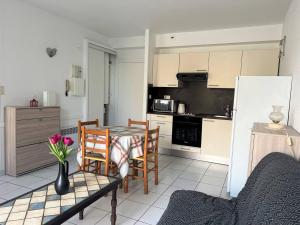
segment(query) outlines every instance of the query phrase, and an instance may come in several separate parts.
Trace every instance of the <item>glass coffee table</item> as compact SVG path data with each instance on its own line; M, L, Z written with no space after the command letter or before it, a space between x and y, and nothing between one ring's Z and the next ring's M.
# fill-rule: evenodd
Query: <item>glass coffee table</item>
M0 225L54 225L61 224L78 213L81 220L83 219L83 213L84 209L100 198L107 195L111 191L112 195L111 205L112 209L111 214L111 224L116 225L116 210L117 202L116 193L119 185L122 181L120 178L104 176L88 172L79 171L74 173L69 176L70 184L70 189L68 193L61 196L56 194L54 187L54 182L41 187L4 203L0 204Z

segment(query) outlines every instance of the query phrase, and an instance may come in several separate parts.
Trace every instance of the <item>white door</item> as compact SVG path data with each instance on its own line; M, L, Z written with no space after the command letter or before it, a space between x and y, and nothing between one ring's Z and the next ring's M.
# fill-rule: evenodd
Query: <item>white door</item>
M131 118L137 120L143 120L143 104L144 72L144 63L130 62L119 62L118 85L118 91L117 108L115 114L116 123L119 125L128 125L128 119Z
M230 183L230 192L231 196L236 196L244 186L247 179L247 174L251 136L251 131L254 122L259 122L266 123L270 122L268 117L270 112L272 111L272 105L279 105L284 106L283 111L285 118L284 122L286 125L288 116L290 95L291 83L292 78L287 76L276 77L266 76L244 76L239 78L238 87L238 91L236 95L237 100L235 106L233 136L233 140L231 152Z
M93 120L97 118L99 119L101 125L103 125L104 114L105 86L105 67L104 63L105 61L104 52L93 48L89 47L88 52L88 120Z

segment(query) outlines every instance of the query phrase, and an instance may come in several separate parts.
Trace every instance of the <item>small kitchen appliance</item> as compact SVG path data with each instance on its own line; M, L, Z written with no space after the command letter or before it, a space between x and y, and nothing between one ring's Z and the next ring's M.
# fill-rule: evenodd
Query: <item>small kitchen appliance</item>
M158 112L173 113L174 111L174 100L166 99L154 99L153 102L153 106L152 104L153 111Z
M180 103L179 102L178 107L177 113L180 114L185 114L186 112L186 105L184 103Z

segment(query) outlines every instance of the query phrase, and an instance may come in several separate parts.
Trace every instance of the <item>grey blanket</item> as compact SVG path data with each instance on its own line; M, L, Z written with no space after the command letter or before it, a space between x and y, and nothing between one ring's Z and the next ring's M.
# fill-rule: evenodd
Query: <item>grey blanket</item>
M245 186L238 196L238 197L231 200L227 200L210 196L196 191L177 191L172 194L169 204L157 225L272 225L293 225L300 224L300 163L291 157L281 153L271 153L260 162L249 177Z

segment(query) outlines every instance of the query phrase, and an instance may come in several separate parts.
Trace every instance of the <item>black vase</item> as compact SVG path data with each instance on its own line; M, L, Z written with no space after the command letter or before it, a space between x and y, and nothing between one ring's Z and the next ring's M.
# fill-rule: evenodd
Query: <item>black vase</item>
M62 195L67 194L69 190L70 184L68 177L69 165L68 161L64 161L64 163L59 163L59 172L57 178L55 182L55 190L58 195Z

